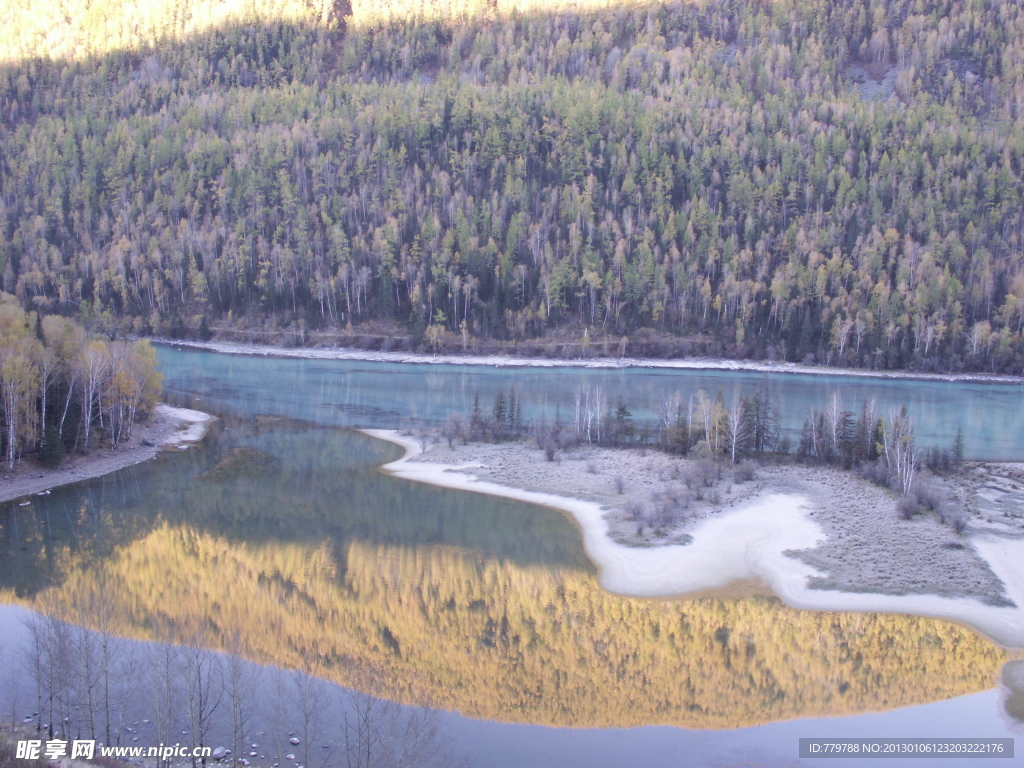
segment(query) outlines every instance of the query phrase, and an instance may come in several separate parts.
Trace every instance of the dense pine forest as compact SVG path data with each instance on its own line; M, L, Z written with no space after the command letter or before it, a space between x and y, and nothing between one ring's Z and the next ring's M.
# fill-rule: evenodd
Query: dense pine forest
M707 354L879 368L1021 372L1024 363L1024 8L999 0L710 0L694 3L523 3L334 5L162 2L139 8L116 0L46 4L5 0L0 44L0 286L33 311L65 314L112 334L201 335L238 328L298 338L334 331L340 340L423 349L643 355Z

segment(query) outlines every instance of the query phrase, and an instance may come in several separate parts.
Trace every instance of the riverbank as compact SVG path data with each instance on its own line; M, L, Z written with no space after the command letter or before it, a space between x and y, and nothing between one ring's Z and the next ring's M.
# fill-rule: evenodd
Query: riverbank
M493 494L557 508L571 515L581 529L587 553L599 569L602 587L619 594L644 597L676 597L726 588L739 582L757 582L795 608L909 613L963 621L1005 646L1024 647L1024 533L998 533L972 518L963 537L931 515L919 515L908 521L898 516L895 498L883 489L839 470L790 466L760 468L746 481L728 471L697 495L687 487L704 482L692 473L698 463L642 450L577 449L560 454L560 461L546 461L544 453L527 442L447 447L386 430L366 430L367 434L401 445L406 455L383 468L398 477L464 490Z
M0 503L39 493L44 493L55 487L104 475L153 458L162 450L186 448L202 439L214 417L203 412L170 406L162 403L157 405L154 414L148 422L135 424L131 440L113 449L97 449L87 456L71 455L58 467L51 469L42 467L29 460L21 460L12 472L3 471L0 487Z
M797 374L866 378L1007 384L1024 384L1024 377L967 373L945 374L836 368L789 363L742 361L708 358L671 359L619 358L560 359L490 355L432 355L415 353L372 351L349 348L288 348L228 342L202 342L154 338L153 343L177 347L197 349L227 354L319 360L347 360L375 362L514 367L612 369L643 368L677 370L710 370Z

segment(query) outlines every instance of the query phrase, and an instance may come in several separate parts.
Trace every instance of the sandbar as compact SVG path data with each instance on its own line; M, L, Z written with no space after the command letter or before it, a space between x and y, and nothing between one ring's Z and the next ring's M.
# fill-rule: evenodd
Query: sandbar
M153 343L174 347L197 349L225 354L319 360L347 360L373 362L448 365L473 365L506 368L562 368L611 369L642 368L680 370L710 370L800 374L885 379L902 379L956 382L968 382L1021 385L1024 377L1001 374L967 373L927 373L910 371L843 368L782 362L757 361L699 357L666 359L619 357L567 358L545 358L491 354L432 354L409 352L375 351L343 347L279 347L231 342L179 340L153 338Z
M733 482L726 472L714 500L693 501L676 525L635 534L636 517L625 510L646 499L651 503L679 478L672 473L687 460L651 451L583 447L564 451L556 461L546 461L544 453L528 442L447 444L389 430L363 430L366 434L402 446L405 456L381 468L396 477L458 489L507 497L558 509L570 515L580 528L586 552L598 569L600 585L614 594L650 598L678 597L726 588L735 583L760 583L792 607L819 610L907 613L964 622L1005 647L1024 648L1024 536L982 528L959 535L930 514L904 520L897 513L894 495L843 470L786 465L761 467L751 481Z

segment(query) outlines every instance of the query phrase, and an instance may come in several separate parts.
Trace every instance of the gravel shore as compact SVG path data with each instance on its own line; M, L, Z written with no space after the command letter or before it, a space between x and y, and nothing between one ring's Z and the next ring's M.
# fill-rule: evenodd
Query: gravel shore
M95 450L87 456L71 455L59 466L53 469L41 467L28 458L16 463L13 472L4 471L0 477L0 503L47 491L59 486L101 476L155 457L160 450L179 450L202 439L213 416L202 412L161 404L157 405L153 417L147 422L134 425L131 440L113 449L108 448ZM153 445L143 445L144 441Z

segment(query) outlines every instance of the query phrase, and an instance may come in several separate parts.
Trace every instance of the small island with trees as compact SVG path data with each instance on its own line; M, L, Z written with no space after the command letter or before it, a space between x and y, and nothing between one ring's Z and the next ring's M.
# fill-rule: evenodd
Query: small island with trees
M376 436L403 444L408 455L386 468L401 477L516 497L568 510L582 526L591 556L600 567L611 569L601 552L699 546L702 531L755 508L762 521L778 517L780 527L817 526L811 539L780 551L786 560L753 564L747 580L774 588L780 562L806 569L805 590L903 599L930 596L952 601L967 600L990 609L1018 611L1020 597L1010 594L988 542L1020 543L1024 538L1020 466L966 462L962 432L947 446L919 446L906 407L879 414L871 401L851 412L835 397L827 408L810 412L797 441L782 434L778 401L766 387L728 403L703 391L685 400L678 393L664 397L656 420L638 423L626 402L610 403L600 387L577 389L573 407L566 419L525 422L516 390L500 393L486 408L477 397L469 417L454 413L438 428L415 428L404 433L371 431ZM671 575L665 582L623 587L632 593L666 595L673 591ZM597 518L576 506L577 501L590 504ZM737 547L742 551L744 535L737 533Z

